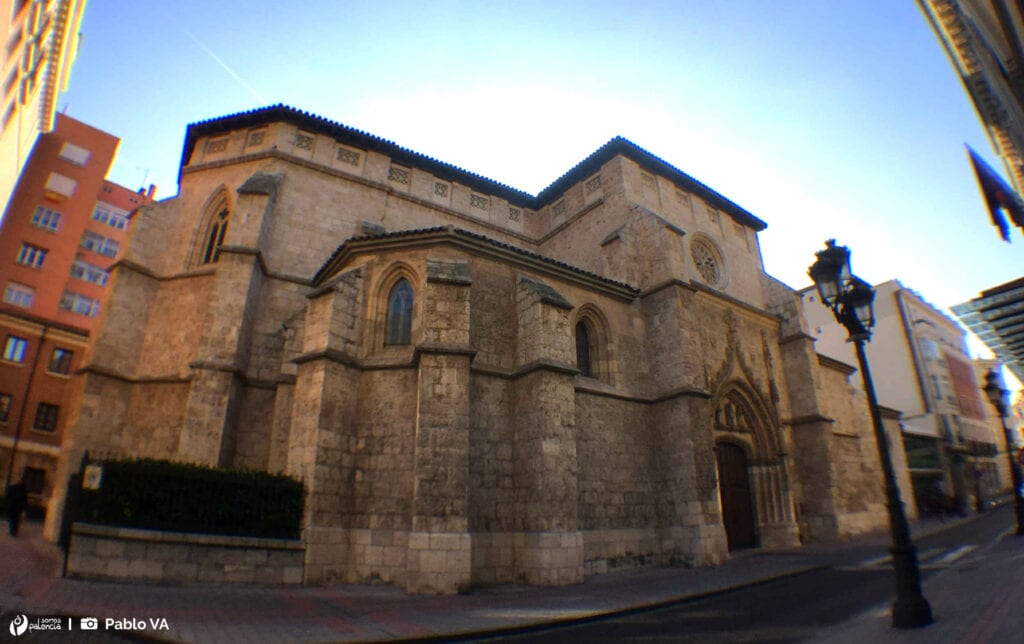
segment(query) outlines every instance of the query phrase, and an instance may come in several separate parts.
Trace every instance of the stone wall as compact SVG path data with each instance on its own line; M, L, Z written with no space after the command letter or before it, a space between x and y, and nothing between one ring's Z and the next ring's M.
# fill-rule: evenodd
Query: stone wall
M514 190L484 194L480 178L446 179L375 149L357 149L324 133L283 122L206 135L193 142L178 198L156 205L114 278L109 316L90 351L67 461L71 465L85 447L168 455L189 461L287 471L307 485L302 575L305 582L392 583L414 592L456 592L474 583L570 584L609 569L656 564L712 565L728 557L716 457L721 442L741 446L748 458L758 538L763 547L796 545L797 539L837 538L869 527L878 509L869 494L876 465L843 372L819 366L790 288L764 276L753 223L744 224L630 158L614 155L585 177L560 185L535 212L516 205ZM411 341L394 347L383 342L389 289L402 277L414 290ZM210 217L226 205L232 217L218 263L199 265L197 252ZM581 321L592 335L592 374L579 373L575 333ZM723 426L718 414L731 395L745 403L750 426ZM718 279L697 265L695 239L712 247Z
M219 584L242 583L275 584L300 584L303 579L303 545L300 541L196 534L123 528L77 523L73 525L67 567L69 576L84 578L183 584Z

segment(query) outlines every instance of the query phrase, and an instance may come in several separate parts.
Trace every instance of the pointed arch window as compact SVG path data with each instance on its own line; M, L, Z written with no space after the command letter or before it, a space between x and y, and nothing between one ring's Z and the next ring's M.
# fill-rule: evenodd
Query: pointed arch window
M582 375L588 377L593 377L591 340L590 334L586 324L580 320L576 325L575 331L577 367Z
M413 288L407 279L401 278L392 288L389 294L385 326L385 332L384 345L406 345L411 343L412 314L413 310Z
M201 264L207 264L214 263L218 261L221 248L225 238L229 222L230 214L227 208L223 207L212 218L203 244L202 251Z

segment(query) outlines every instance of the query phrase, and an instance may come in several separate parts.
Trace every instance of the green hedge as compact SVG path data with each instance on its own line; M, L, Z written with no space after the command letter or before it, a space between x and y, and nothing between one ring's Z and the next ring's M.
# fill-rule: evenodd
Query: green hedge
M299 538L304 498L303 483L286 476L251 470L229 470L150 459L103 461L102 485L98 491L82 490L75 512L75 520L108 525L196 533L273 538Z

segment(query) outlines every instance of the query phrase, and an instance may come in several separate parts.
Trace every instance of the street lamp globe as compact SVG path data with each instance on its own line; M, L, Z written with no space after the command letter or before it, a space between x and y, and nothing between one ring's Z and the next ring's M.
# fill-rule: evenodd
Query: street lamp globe
M1001 417L1005 416L1006 408L1006 391L999 385L999 376L996 370L992 369L986 375L986 383L983 389L990 402L996 409Z
M1014 490L1015 512L1017 524L1016 531L1017 536L1024 536L1024 488L1020 462L1015 456L1015 443L1013 433L1007 423L1007 415L1009 408L1007 399L1008 391L1001 386L999 373L997 369L991 369L986 375L986 384L982 389L998 413L1003 430L1006 443L1008 461Z
M873 305L875 291L871 284L853 275L850 279L850 285L843 297L845 311L854 327L851 331L854 335L866 339L870 337L870 330L875 324Z
M933 622L930 604L922 594L918 561L897 483L888 437L884 428L864 347L871 337L870 329L875 325L873 306L874 290L869 283L853 275L850 268L850 251L844 246L837 246L834 239L826 241L826 248L816 253L817 260L807 271L817 287L823 303L830 308L838 323L845 327L854 346L863 382L881 465L892 541L891 549L897 596L892 608L892 625L897 628L920 628Z
M851 272L849 260L850 254L848 248L844 246L836 246L834 239L828 239L826 243L826 248L816 253L817 260L810 268L808 272L817 287L823 303L830 307L834 306L851 276Z

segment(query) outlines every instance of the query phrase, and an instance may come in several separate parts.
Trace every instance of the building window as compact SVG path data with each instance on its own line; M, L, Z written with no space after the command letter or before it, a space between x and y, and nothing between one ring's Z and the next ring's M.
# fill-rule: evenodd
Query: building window
M119 250L119 242L115 240L87 230L83 235L80 243L81 247L86 249L112 258L116 257Z
M23 242L16 261L20 264L37 269L42 267L48 250Z
M39 206L33 214L31 223L35 226L51 232L57 232L63 215L59 212L51 210L43 206Z
M97 203L92 216L93 220L106 224L119 230L125 230L128 228L130 221L126 212L104 203Z
M62 147L59 153L59 157L64 160L77 166L84 167L87 163L90 156L90 151L86 149L69 142L65 142Z
M337 160L350 165L355 166L360 165L360 153L340 146L337 151Z
M403 277L395 285L389 294L385 328L385 345L408 345L411 341L411 330L413 306L413 290L411 284Z
M588 377L593 377L592 362L591 343L590 334L586 324L582 320L576 324L575 330L576 340L576 349L577 367L582 375Z
M310 133L300 132L296 135L295 144L296 148L310 151L313 149L314 135Z
M12 305L27 309L32 307L34 296L34 288L13 282L9 282L4 292L3 301Z
M69 374L73 355L72 351L60 348L55 348L48 366L48 372L64 375Z
M22 480L27 494L40 495L44 493L46 484L46 473L44 469L29 467L25 467L23 471Z
M218 261L221 248L225 238L229 222L229 212L225 207L214 216L206 236L201 263L204 264L214 263Z
M6 339L3 356L3 360L20 363L24 362L26 352L28 345L28 340L17 336L8 335Z
M228 137L221 137L223 138L208 140L206 149L207 153L218 153L226 151L228 142Z
M263 129L261 130L252 130L248 132L245 146L246 148L259 146L263 144L267 130Z
M40 431L52 432L56 430L59 411L59 406L42 402L38 404L33 424L34 429Z
M4 394L0 393L0 422L5 422L8 420L13 400L12 396L8 394Z
M64 291L60 299L59 306L62 309L74 313L90 317L94 317L99 313L100 307L100 301L80 294L69 291Z
M109 277L109 273L105 270L99 267L80 259L75 259L70 270L70 275L75 278L101 286L105 286Z
M405 185L410 184L410 177L411 173L409 168L405 168L400 166L391 165L389 169L388 179L393 182Z
M78 182L71 178L55 172L51 172L44 187L45 193L48 198L55 200L61 200L69 198L73 196Z
M720 287L724 284L724 268L721 256L716 247L709 241L701 237L691 241L691 258L699 273L706 283L711 286Z

